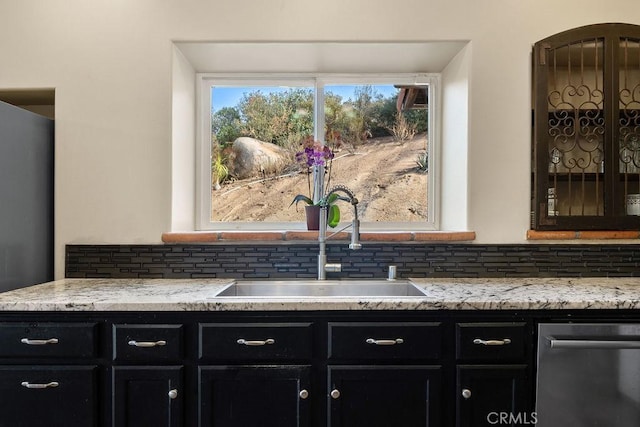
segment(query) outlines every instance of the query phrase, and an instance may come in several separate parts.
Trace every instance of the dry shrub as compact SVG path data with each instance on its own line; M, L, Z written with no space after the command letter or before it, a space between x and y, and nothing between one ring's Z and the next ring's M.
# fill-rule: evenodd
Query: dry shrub
M393 125L389 129L395 140L400 143L404 143L408 141L413 139L417 132L417 129L415 124L409 122L406 118L403 113L398 111L395 116L395 121Z

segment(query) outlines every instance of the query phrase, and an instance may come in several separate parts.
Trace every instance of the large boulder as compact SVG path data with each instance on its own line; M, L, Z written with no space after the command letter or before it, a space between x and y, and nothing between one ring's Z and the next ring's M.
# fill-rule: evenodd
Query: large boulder
M231 174L239 179L243 179L276 172L286 165L288 156L286 150L274 144L247 137L239 137L232 143L233 157L233 163L230 169Z

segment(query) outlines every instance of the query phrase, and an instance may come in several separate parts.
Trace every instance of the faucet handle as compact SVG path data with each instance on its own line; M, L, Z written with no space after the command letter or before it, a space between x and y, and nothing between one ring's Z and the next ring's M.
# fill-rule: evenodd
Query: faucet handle
M338 263L327 263L326 265L325 263L324 270L326 272L341 272L342 270L342 264Z
M396 266L394 265L389 265L388 270L388 280L390 280L391 281L396 279L396 272L397 274Z

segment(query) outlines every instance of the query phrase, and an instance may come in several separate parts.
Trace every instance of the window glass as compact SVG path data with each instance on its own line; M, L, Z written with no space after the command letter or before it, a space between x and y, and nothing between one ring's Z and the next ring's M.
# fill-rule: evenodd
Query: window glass
M211 88L211 221L227 222L232 221L303 221L305 212L288 207L295 194L307 191L307 177L299 173L300 169L295 160L295 154L299 149L300 142L305 138L313 135L314 123L313 109L314 91L309 87L262 86L231 86Z
M356 85L324 85L325 140L336 152L332 163L331 184L344 184L351 188L359 199L359 215L362 222L424 222L428 221L427 206L428 154L427 149L427 109L414 102L406 111L398 111L398 98L403 91L398 85L384 84L360 84ZM422 102L426 101L427 87L419 87Z
M351 78L346 82L328 79L276 82L256 80L228 81L212 79L207 85L208 110L205 153L210 156L210 168L202 173L207 199L207 218L210 228L238 228L243 223L261 224L260 228L303 228L305 203L292 203L300 194L313 200L313 169L305 163L304 148L311 143L326 144L331 150L331 158L324 163L325 190L335 185L344 185L353 190L359 200L358 211L362 223L410 223L423 225L433 221L428 210L430 165L429 160L429 85L408 84L401 78L396 80L387 78L382 81ZM352 209L342 208L342 221L349 221L352 217Z

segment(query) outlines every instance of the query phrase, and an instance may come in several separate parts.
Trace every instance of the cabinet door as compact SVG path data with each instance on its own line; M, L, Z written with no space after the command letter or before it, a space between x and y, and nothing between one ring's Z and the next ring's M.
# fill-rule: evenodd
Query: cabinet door
M112 396L113 404L113 427L177 427L183 425L182 384L182 366L168 367L113 367L113 374Z
M97 426L96 411L96 366L0 366L0 426L15 427L84 427Z
M439 366L329 366L329 389L327 395L329 411L329 427L341 427L364 426L371 427L422 427L431 426L436 427L440 425L441 370Z
M200 400L200 412L199 427L305 427L310 425L310 413L309 402L311 398L309 366L206 366L200 368L199 380Z
M535 424L536 416L533 412L532 385L529 378L527 365L464 365L458 366L457 407L457 427L477 427L498 425L506 425L513 426L520 425Z
M640 25L606 23L584 26L553 35L536 43L533 50L534 116L533 142L534 180L533 209L535 229L543 230L637 230L640 222L640 127L639 105L637 98L640 76L637 71L637 59L640 53Z

